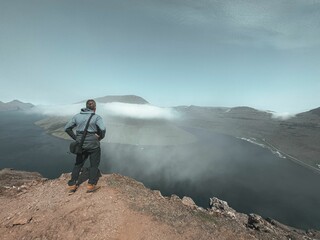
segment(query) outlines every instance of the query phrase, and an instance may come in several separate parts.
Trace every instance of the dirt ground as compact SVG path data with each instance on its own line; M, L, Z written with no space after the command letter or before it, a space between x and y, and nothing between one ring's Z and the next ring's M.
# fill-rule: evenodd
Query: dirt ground
M227 240L241 239L245 240L256 239L311 239L307 235L289 234L283 231L263 232L251 229L237 220L202 209L194 205L188 205L176 196L163 197L159 191L154 191L146 188L140 183L134 180L117 174L103 175L99 181L100 189L93 193L86 193L86 183L83 183L74 195L68 195L66 184L70 174L63 174L59 179L51 180L43 179L38 175L23 177L13 173L8 169L0 175L0 235L2 240L31 239L75 239L146 240L169 239L182 240L189 239L206 240L210 239Z

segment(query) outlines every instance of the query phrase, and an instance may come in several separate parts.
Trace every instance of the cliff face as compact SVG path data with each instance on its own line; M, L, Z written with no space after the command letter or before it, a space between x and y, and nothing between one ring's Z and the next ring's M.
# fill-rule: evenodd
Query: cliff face
M281 224L271 219L266 220L257 215L252 214L248 215L238 213L227 205L227 203L216 198L210 199L210 209L204 209L195 205L191 198L185 197L181 199L174 195L170 197L163 197L160 192L148 189L135 180L117 174L103 175L98 183L101 187L96 193L86 193L85 184L82 184L76 193L69 196L67 192L66 184L69 174L63 174L59 179L51 180L43 179L39 174L22 172L5 169L0 171L0 231L1 239L150 239L230 239L320 239L320 232L297 230ZM86 173L81 176L86 180Z

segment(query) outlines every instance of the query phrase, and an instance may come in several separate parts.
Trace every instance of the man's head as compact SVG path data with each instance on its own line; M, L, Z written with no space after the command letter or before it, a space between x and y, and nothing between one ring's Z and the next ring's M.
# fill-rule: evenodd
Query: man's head
M87 108L94 111L96 110L96 102L92 99L88 99L90 100L87 100L86 104L86 108Z

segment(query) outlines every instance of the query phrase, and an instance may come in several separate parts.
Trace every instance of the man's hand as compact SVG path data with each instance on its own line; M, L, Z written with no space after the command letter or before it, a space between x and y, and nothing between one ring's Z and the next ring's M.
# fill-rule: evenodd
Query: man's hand
M99 135L97 134L94 135L98 138L99 142L101 139Z
M76 136L73 131L72 128L68 128L64 131L73 139L76 140Z

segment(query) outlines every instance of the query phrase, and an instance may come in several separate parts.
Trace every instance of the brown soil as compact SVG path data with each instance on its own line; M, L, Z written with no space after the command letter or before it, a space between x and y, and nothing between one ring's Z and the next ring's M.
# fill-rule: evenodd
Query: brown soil
M132 179L115 174L102 176L99 182L101 188L93 193L86 193L86 186L84 182L73 196L67 194L67 181L70 174L63 174L59 179L51 180L42 179L36 174L33 181L20 177L20 181L13 181L14 185L9 183L8 178L11 170L1 170L0 175L0 235L2 240L31 239L98 239L123 240L128 239L132 240L195 239L243 240L258 239L311 239L306 234L290 232L275 228L271 231L259 231L248 228L244 223L230 217L200 208L194 205L185 205L178 196L163 197L159 191L153 191L146 188L140 183Z

